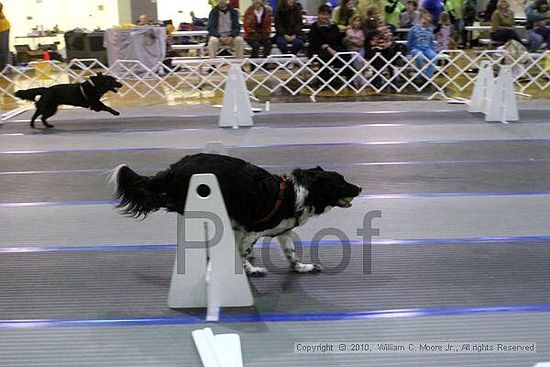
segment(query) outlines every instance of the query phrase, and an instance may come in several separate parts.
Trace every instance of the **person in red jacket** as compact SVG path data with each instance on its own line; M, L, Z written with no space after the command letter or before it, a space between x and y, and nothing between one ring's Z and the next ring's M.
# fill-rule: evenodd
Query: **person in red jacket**
M271 52L272 44L270 36L272 23L271 18L271 11L270 7L262 5L262 0L253 0L252 5L246 9L243 19L244 31L244 39L252 47L251 58L258 58L260 47L263 47L263 57L267 58Z

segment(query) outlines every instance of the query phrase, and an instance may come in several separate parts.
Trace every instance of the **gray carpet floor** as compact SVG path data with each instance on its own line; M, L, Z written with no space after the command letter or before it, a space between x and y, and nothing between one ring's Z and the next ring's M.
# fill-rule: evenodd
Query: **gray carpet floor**
M255 263L269 267L269 276L250 279L255 306L223 310L221 323L211 325L216 333L237 332L241 335L245 366L533 366L536 362L550 361L550 267L550 111L545 105L530 105L521 110L522 122L508 125L484 122L480 116L433 102L408 111L388 101L386 113L378 113L375 105L353 103L346 114L340 105L317 105L307 114L308 104L256 115L254 129L218 130L212 110L195 108L169 116L152 111L118 119L78 117L77 112L61 113L54 130L29 130L24 120L5 123L0 132L0 359L2 366L200 366L189 332L205 326L203 309L169 309L166 305L176 241L175 214L156 213L142 222L119 215L113 206L111 189L106 182L106 170L125 162L142 174L154 174L187 154L198 152L207 141L224 141L230 153L277 173L318 165L338 171L365 190L350 209L335 209L298 230L300 255L306 260L318 256L326 271L302 275L289 273L275 243L256 247ZM293 352L295 342L339 342L390 343L453 342L476 343L536 343L537 353L364 353L302 354ZM369 247L357 233L367 212L379 209L383 215L372 223L381 231ZM309 243L319 230L331 227L343 231L352 243L343 245L328 237L317 246Z

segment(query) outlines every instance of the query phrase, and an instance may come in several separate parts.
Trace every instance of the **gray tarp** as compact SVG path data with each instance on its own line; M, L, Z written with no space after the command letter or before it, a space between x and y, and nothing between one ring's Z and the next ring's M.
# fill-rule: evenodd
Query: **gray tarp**
M130 78L131 75L125 68L120 65L113 67L117 60L139 60L146 68L153 69L157 63L163 61L166 55L166 27L158 27L144 26L130 29L108 29L105 34L104 41L104 46L106 47L109 64L111 67L111 72L120 77ZM134 73L142 77L147 77L146 70L142 67L127 63L123 64Z

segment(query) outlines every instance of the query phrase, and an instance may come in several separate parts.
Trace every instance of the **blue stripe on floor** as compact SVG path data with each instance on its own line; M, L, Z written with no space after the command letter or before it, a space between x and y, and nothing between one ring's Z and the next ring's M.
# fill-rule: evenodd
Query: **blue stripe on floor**
M516 305L494 306L466 307L413 308L336 313L311 313L277 314L231 315L221 313L219 323L225 323L305 322L318 321L338 321L422 317L447 316L463 316L532 313L545 313L550 312L550 304L536 304L532 305ZM186 325L206 323L204 317L192 316L180 316L178 317L134 318L112 319L76 319L68 320L50 319L28 320L0 320L0 328L13 328L17 329L26 328L39 328L54 327L58 328L79 327L109 327L132 326L173 325Z
M367 194L358 196L357 199L361 200L372 199L403 199L412 198L435 197L472 197L513 196L529 196L550 195L550 190L546 191L528 191L496 192L460 192L438 193L426 193L382 194ZM111 200L97 200L95 201L73 201L51 202L31 202L9 203L0 203L0 208L36 207L62 206L109 205L117 205L119 201Z
M326 168L336 168L362 166L402 166L425 165L449 165L472 164L519 164L546 163L550 162L550 158L543 158L539 159L527 158L528 159L480 160L450 160L428 161L405 161L383 162L361 162L339 163L330 164L316 163L308 163L309 166L322 166ZM21 171L8 171L0 172L0 176L13 175L48 174L64 174L87 173L108 173L112 168L80 169L39 170ZM151 171L155 172L163 170L168 167L132 167L136 172L144 172ZM283 168L292 169L300 165L296 163L287 165L258 165L264 168Z
M448 115L450 113L460 113L466 116L475 116L467 113L465 110L448 109L450 110L418 111L402 111L398 110L366 111L346 112L338 111L316 112L271 112L267 115L261 117L274 117L303 115L309 117L334 115L340 118L344 115L354 117L358 116L363 117L369 115L405 115L410 118L412 115L417 119L421 119L423 115L428 114L439 113ZM363 122L357 122L351 121L352 126L349 121L347 126L309 123L296 123L288 126L275 124L271 125L262 121L251 129L309 128L336 127L379 126L409 126L419 125L414 123L384 124L366 124ZM216 119L220 116L216 113L211 114L181 115L176 114L172 115L155 115L126 117L122 118L102 119L99 121L106 124L111 124L115 121L120 122L124 122L130 119L133 121L140 120L144 121L159 120L175 120L186 118L197 120L212 119ZM128 128L120 130L103 131L94 131L94 134L111 133L172 131L179 130L183 131L204 130L210 130L219 128L217 124L212 124L206 127L194 128ZM22 135L37 135L36 131L25 133L12 133L0 134L5 136ZM9 122L14 123L30 123L30 118L26 119L10 119ZM472 123L471 121L459 120L448 124L463 124ZM71 135L80 131L69 132ZM65 120L59 120L61 124ZM544 110L532 110L535 111L546 111ZM433 124L439 123L434 120ZM425 122L421 125L428 125Z
M412 198L435 197L491 197L495 196L499 197L504 196L526 196L549 195L550 191L515 191L513 192L463 192L455 193L451 192L447 193L422 193L400 194L376 194L368 195L370 194L361 195L357 198L364 199L401 199Z
M112 252L139 251L156 250L176 250L176 244L139 244L134 245L130 244L131 245L98 245L76 246L38 246L14 247L0 248L0 253L31 253L54 252L103 252L101 251Z
M287 147L342 146L369 145L395 145L418 144L477 144L516 143L550 142L550 138L543 138L539 139L520 139L484 140L450 140L406 141L384 141L362 142L330 142L308 143L282 144L235 145L227 145L226 149L251 148L260 148ZM118 149L110 148L67 149L38 150L4 151L0 151L0 154L31 154L79 152L123 152L154 151L179 150L187 149L202 150L205 146L199 146L158 147L122 148Z
M342 115L351 116L385 115L390 114L395 115L399 118L406 117L416 119L421 119L423 115L437 113L448 115L450 113L461 114L472 117L471 120L458 120L444 123L446 126L451 125L459 125L475 123L487 123L480 119L475 119L476 114L471 114L463 110L448 109L450 110L416 111L411 112L409 111L389 110L377 111L364 111L344 112L340 111L314 112L294 112L290 113L286 112L272 112L262 117L307 115L309 117L319 115L333 115L341 117ZM314 128L334 128L353 127L351 128L374 126L423 126L440 124L440 121L426 122L419 124L413 122L395 123L376 123L370 124L361 122L347 121L345 126L339 125L319 124L303 122L298 122L291 125L270 125L264 121L259 121L252 129L269 129ZM205 115L165 115L137 116L121 118L105 119L100 120L106 124L111 124L115 121L131 119L138 119L147 121L151 120L160 119L171 120L184 118L201 119L218 118L218 114L207 114ZM213 124L206 127L194 128L129 128L118 130L109 130L93 131L94 134L112 133L146 132L179 131L206 130L218 129L218 125ZM31 133L12 133L0 134L5 136L20 135L37 135L36 131ZM9 121L13 123L29 123L31 119L15 119ZM546 123L547 121L542 118L526 121L524 121L530 123ZM546 112L549 110L538 109L536 110L529 110L529 112ZM71 134L79 133L78 129L77 131L67 132ZM57 132L57 134L62 134L65 132Z
M119 201L109 200L99 200L95 201L81 201L59 202L33 202L11 203L0 203L0 208L7 208L30 207L38 207L61 206L72 206L99 205L103 205L107 204L116 205Z
M550 236L520 236L498 237L480 237L458 238L420 239L379 239L373 238L371 244L376 245L457 245L502 244L532 244L536 243L541 244L550 243ZM0 248L0 253L27 253L50 252L114 252L137 251L166 250L176 250L176 244L130 244L126 245L98 245L76 246L42 246L10 247ZM364 241L354 240L345 240L343 241L339 240L307 241L295 241L295 247L333 247L349 245L354 246L363 245ZM274 240L273 241L259 242L254 247L259 248L273 246L277 246Z

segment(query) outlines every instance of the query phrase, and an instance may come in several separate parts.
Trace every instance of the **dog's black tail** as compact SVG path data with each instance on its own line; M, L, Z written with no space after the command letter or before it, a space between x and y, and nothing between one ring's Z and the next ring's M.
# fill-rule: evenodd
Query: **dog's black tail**
M121 209L122 213L137 217L143 216L145 218L148 214L166 206L161 193L156 189L159 179L157 176L151 177L142 176L136 173L125 164L121 164L110 171L109 181L115 188L114 195L116 199L120 199L120 203L116 207Z
M33 89L22 90L18 90L15 94L15 96L19 98L24 100L35 101L36 96L41 95L45 92L47 88L31 88Z

